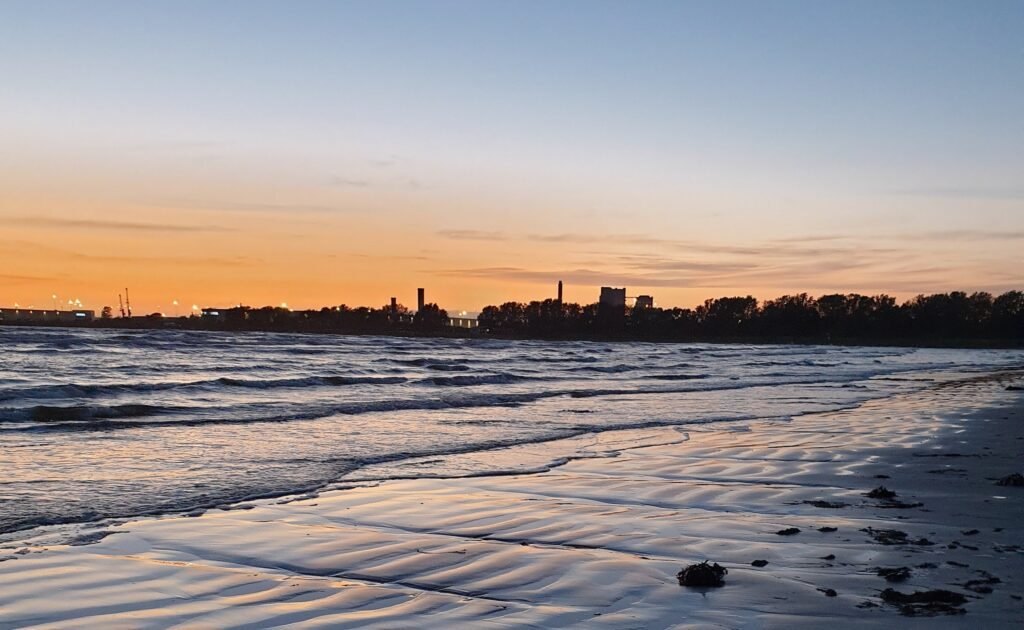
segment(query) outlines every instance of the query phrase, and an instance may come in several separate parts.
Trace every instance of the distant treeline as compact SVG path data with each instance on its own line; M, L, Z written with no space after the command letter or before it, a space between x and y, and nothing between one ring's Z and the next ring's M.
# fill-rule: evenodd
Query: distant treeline
M709 299L696 308L652 308L612 310L599 304L583 305L548 300L525 303L510 302L484 308L479 317L480 330L492 334L521 337L558 338L589 338L616 337L652 340L716 340L856 342L874 343L888 341L960 344L976 340L1023 342L1024 338L1024 291L1010 291L997 297L985 292L920 295L901 304L888 295L831 294L815 298L805 293L784 296L761 303L752 296Z
M97 320L79 325L124 328L175 328L205 330L238 330L439 336L490 336L512 338L677 341L985 346L1024 346L1024 291L1011 291L995 297L986 292L921 295L902 303L887 295L832 294L815 298L803 293L760 302L752 296L709 299L696 308L612 308L599 304L560 303L552 299L527 303L511 302L484 308L478 318L479 328L471 329L453 327L446 311L435 304L428 304L416 313L401 305L376 308L339 306L308 310L294 310L278 307L235 307L216 311L217 316L165 317L157 313L145 317L116 318L108 307ZM64 325L25 321L4 323L27 325Z
M325 332L382 334L407 332L411 334L435 334L447 332L449 328L449 315L436 304L428 303L419 312L413 312L403 305L386 305L380 308L340 306L306 310L294 310L282 307L265 306L256 308L243 306L220 309L207 309L208 315L169 318L157 313L129 318L115 318L111 309L104 308L100 318L95 324L102 327L135 328L178 328L202 330L301 332Z

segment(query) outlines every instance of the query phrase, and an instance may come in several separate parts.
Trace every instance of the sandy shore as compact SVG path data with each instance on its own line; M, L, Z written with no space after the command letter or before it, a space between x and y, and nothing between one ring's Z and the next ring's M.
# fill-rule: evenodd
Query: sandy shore
M60 532L43 533L0 550L0 626L80 628L241 627L558 627L659 628L668 627L777 628L868 625L880 627L1022 627L1024 616L1024 488L996 486L993 480L1024 469L1024 394L1006 387L1023 382L1020 374L935 387L921 393L872 402L852 410L786 419L620 432L578 438L570 445L539 445L361 471L360 478L317 495L251 503L201 514L99 524L79 530L74 545L48 543ZM908 617L879 595L887 587L905 594L939 588L964 595L963 614ZM371 481L373 475L422 474L512 463L543 469L557 452L575 452L581 457L533 474ZM725 587L700 589L680 587L675 575L683 566L707 559L728 568ZM875 568L910 568L905 581L889 583ZM890 500L868 498L864 494L881 484L899 494Z

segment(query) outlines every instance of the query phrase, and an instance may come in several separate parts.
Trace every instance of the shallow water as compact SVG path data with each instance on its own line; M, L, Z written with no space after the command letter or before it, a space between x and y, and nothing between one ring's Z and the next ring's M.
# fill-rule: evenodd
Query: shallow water
M0 328L0 533L39 525L186 510L319 487L371 465L413 457L451 454L560 438L611 429L791 416L852 406L865 400L918 389L971 372L1024 364L1024 351L681 344L503 341L157 331L120 331Z

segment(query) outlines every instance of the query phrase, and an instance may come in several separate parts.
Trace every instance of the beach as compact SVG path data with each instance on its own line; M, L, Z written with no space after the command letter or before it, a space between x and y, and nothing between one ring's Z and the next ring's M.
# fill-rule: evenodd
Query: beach
M1019 627L1024 619L1024 488L997 486L995 480L1021 470L1024 451L1024 376L1015 370L945 382L838 410L791 417L634 429L573 436L570 444L527 444L450 456L442 463L429 457L365 467L317 492L227 505L180 515L100 522L79 526L72 541L59 528L37 529L0 552L0 626L61 628L424 627L790 628L795 627ZM941 588L964 596L963 602L935 608L886 602L879 596L887 587L904 594ZM723 587L690 588L679 585L676 575L683 567L706 560L727 568ZM525 473L490 475L478 472L484 464L547 462ZM910 569L904 580L888 582L877 569ZM881 485L897 494L886 499L865 496ZM551 460L552 452L575 455Z

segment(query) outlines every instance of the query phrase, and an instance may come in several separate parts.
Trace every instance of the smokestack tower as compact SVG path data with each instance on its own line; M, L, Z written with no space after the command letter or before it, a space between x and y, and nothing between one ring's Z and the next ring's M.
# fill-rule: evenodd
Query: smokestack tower
M397 297L391 297L390 302L390 318L391 322L397 321Z
M563 302L563 282L558 280L558 284L557 301L560 306Z
M425 288L418 288L418 312L422 311L425 305Z

